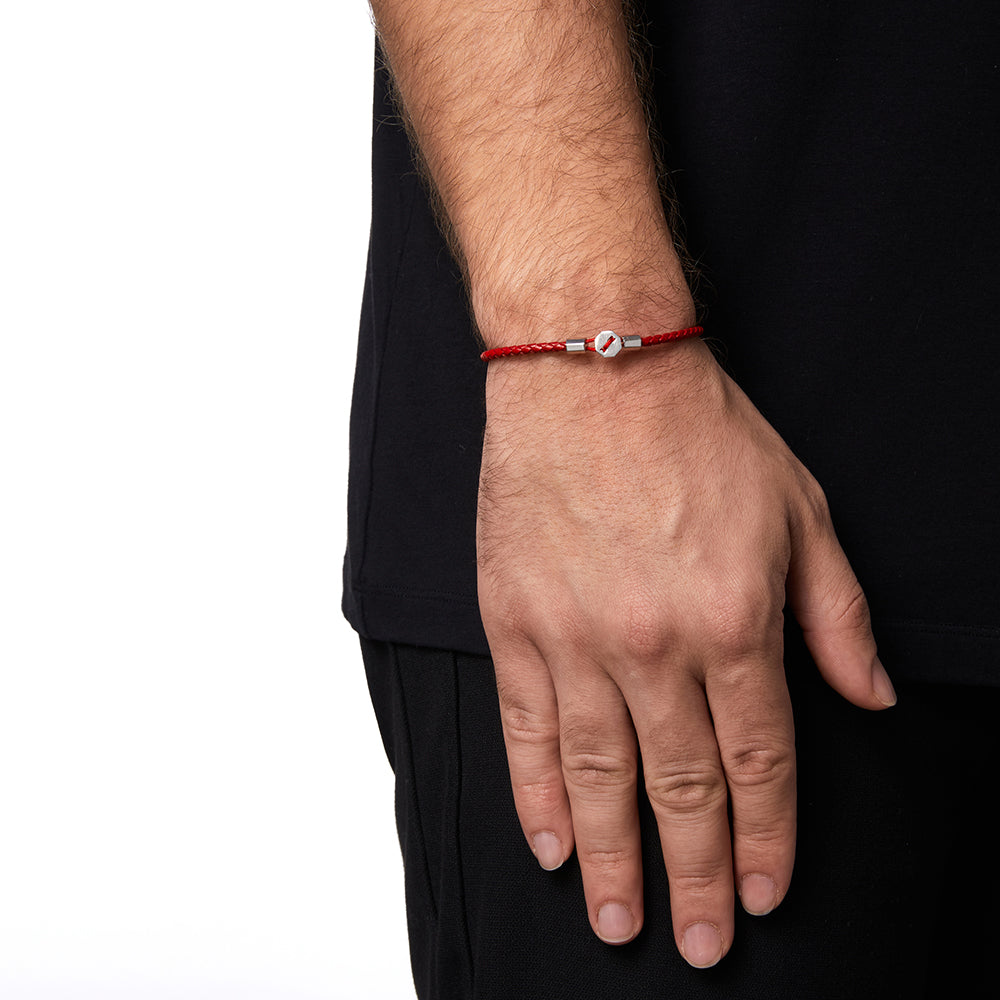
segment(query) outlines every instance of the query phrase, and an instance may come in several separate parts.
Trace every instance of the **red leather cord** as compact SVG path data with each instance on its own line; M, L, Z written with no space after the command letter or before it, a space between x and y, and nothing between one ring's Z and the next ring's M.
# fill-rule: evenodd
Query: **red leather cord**
M700 334L704 331L702 326L694 326L679 330L643 337L642 342L642 346L651 346Z
M534 343L495 348L482 352L481 359L485 361L511 356L537 354L547 352L566 351L566 341L555 341L553 342ZM703 326L693 326L688 328L647 336L641 338L641 346L646 347L681 339L703 333ZM596 353L594 345L594 337L586 340L585 350Z
M559 342L551 342L516 345L491 349L481 353L481 359L487 361L497 358L517 355L559 351L566 351L566 344L563 340Z

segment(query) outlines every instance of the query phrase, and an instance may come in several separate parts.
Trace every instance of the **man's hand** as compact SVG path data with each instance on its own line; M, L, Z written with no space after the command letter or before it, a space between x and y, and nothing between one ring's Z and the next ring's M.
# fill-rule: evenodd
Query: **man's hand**
M862 593L832 532L821 491L775 433L696 340L604 359L562 356L504 359L489 368L479 527L480 601L497 675L517 809L530 844L547 868L562 862L577 844L593 927L607 941L627 941L642 924L636 777L640 750L647 789L660 823L677 943L692 965L712 965L733 940L734 873L746 908L764 913L779 901L791 875L795 823L792 721L782 672L781 627L785 591L826 679L852 702L873 709L892 702L891 686L877 662ZM407 117L462 261L478 326L487 346L592 336L604 328L640 336L693 325L694 309L663 209L620 0L372 0L377 26ZM733 806L733 847L727 821L727 798Z
M791 878L795 839L795 768L792 717L782 666L782 610L787 596L824 678L846 699L873 710L893 703L892 686L879 663L862 591L835 537L821 489L700 342L685 342L605 362L593 356L516 359L492 363L487 386L488 421L482 470L479 521L480 604L495 664L515 800L525 835L544 868L558 867L576 845L593 929L605 942L622 943L636 936L644 919L636 790L640 753L645 787L657 818L668 876L676 944L691 965L711 966L725 954L733 939L734 888L750 913L765 914L781 901ZM732 806L732 842L726 804Z

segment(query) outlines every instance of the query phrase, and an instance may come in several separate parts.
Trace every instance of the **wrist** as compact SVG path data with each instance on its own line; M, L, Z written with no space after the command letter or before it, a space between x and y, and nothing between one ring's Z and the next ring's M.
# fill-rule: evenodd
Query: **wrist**
M570 427L587 426L590 421L608 420L619 426L650 416L659 419L668 408L712 405L721 372L709 347L699 338L693 337L634 352L623 352L608 362L590 355L558 353L506 358L488 366L486 385L486 412L490 423L530 422L542 426L547 420L562 421L563 433L575 433ZM549 424L548 429L553 431L558 424Z
M576 278L542 288L525 289L514 282L505 283L502 291L497 289L498 282L472 288L473 311L485 349L492 349L523 343L591 339L603 330L612 330L619 335L644 337L695 326L696 309L678 264L671 272L663 269L654 274L641 275L632 270L626 275L603 274L592 278Z

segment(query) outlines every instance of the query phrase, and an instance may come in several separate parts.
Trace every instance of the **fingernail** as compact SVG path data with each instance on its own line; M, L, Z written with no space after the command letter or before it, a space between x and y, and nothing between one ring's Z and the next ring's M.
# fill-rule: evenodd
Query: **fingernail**
M622 904L613 902L603 904L598 912L597 929L599 937L607 943L623 943L633 938L634 919L630 910Z
M872 680L873 692L878 700L887 707L895 705L897 697L888 675L877 656L872 666Z
M777 902L777 886L771 878L763 874L757 873L751 873L742 877L740 885L740 896L743 907L749 913L753 915L764 915L770 912L775 906Z
M540 832L533 837L533 848L536 858L543 869L551 871L560 867L564 860L564 852L560 839L552 832Z
M723 944L720 932L714 925L706 922L699 922L688 926L684 933L681 950L684 958L691 965L698 968L706 968L714 965L722 958Z

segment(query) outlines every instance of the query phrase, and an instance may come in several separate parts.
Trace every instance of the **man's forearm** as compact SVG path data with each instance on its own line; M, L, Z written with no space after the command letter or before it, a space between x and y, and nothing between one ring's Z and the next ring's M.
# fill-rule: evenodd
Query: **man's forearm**
M693 307L664 215L620 0L501 0L489 6L462 0L372 0L378 30L410 124L464 257L476 318L488 346L511 338L590 335L608 324L629 333L693 321Z

